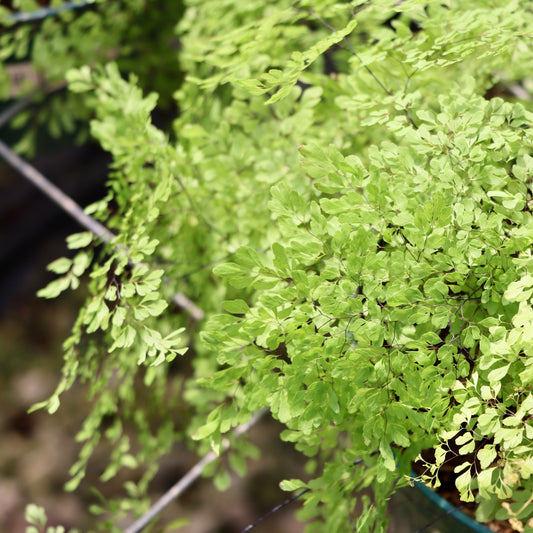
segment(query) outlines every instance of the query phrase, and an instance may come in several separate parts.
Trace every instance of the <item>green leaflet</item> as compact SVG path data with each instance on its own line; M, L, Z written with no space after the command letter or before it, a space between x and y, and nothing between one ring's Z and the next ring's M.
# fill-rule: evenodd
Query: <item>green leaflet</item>
M98 442L111 450L103 478L110 479L122 469L145 468L146 475L128 489L127 509L138 509L159 458L181 438L200 453L223 451L225 438L231 439L231 458L205 470L221 490L229 484L228 466L244 474L250 444L227 435L263 407L284 426L281 437L310 459L310 482L283 481L283 490L307 488L300 516L309 522L309 531L386 531L386 501L421 450L435 447L435 462L428 465L427 481L436 483L439 468L447 461L451 440L462 458L456 484L464 499L480 501L479 517L512 516L526 524L532 517L526 494L531 494L533 341L532 214L532 106L519 96L530 93L532 12L528 3L472 0L383 2L186 0L182 19L150 18L141 1L132 0L108 9L117 16L121 35L137 36L145 46L144 23L165 39L148 49L147 65L130 40L119 48L133 54L103 66L90 55L103 24L97 11L72 28L78 32L96 27L76 61L64 58L73 36L62 36L53 22L39 36L36 64L48 65L55 35L58 59L54 74L67 75L72 102L83 102L80 113L91 116L90 132L112 157L105 196L86 210L117 235L112 247L100 250L86 232L69 237L68 246L77 254L56 260L48 268L58 277L39 294L52 299L68 288L86 287L87 297L65 346L63 377L51 399L38 405L56 411L62 394L77 381L86 385L92 407L77 437L83 444L68 489L80 483ZM152 118L171 93L181 113L170 125L155 127ZM7 50L24 55L29 36L21 30L16 38L0 37ZM363 499L361 516L354 517L355 498L362 488L372 488L373 497ZM202 310L202 321L190 317L187 300ZM191 358L183 376L177 355ZM31 508L32 522L43 521L40 513ZM54 119L52 129L68 127Z

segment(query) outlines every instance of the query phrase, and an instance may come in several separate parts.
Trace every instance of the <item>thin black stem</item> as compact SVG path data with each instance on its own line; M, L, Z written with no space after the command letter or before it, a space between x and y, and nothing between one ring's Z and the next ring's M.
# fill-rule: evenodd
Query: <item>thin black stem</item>
M299 498L304 494L311 490L307 488L302 491L278 505L273 508L264 515L262 516L242 530L241 533L247 533L257 526L264 520L274 514L280 510L293 502Z
M426 530L431 526L435 524L447 516L457 511L459 511L464 507L463 505L459 505L450 510L447 511L437 516L437 518L436 518L414 532L415 533L420 533Z
M389 90L384 84L366 64L364 64L359 55L354 48L346 36L342 39L346 45L351 53L356 57L363 67L370 75L387 95L392 96L392 91ZM336 29L320 17L312 10L310 10L310 14L318 20L322 24L333 32L337 31ZM406 117L416 130L418 127L414 121L408 110L404 108L404 113Z
M379 79L369 67L363 63L361 59L346 36L344 36L343 40L352 54L356 57L365 69L384 91L389 95L393 94ZM333 32L336 32L337 30L311 10L310 13L322 24Z
M183 192L187 198L193 210L199 218L201 218L208 228L212 231L217 234L225 241L227 241L227 236L225 235L209 222L202 212L198 209L188 191L180 177L176 175L176 180L177 180Z

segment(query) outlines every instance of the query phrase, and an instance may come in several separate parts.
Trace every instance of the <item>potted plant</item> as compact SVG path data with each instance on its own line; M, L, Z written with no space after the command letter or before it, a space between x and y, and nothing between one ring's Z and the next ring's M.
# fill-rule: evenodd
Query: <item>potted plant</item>
M165 393L177 398L170 369L178 356L190 357L194 370L182 398L195 412L187 431L198 452L231 450L231 467L244 472L245 443L225 440L231 429L265 408L287 428L280 435L309 457L309 481L285 480L284 490L308 489L300 516L311 521L308 531L385 531L387 499L399 487L408 483L411 465L424 450L434 449L433 460L427 459L423 480L437 486L439 470L453 457L458 458L456 487L464 501L478 501L478 519L507 518L521 531L532 531L533 403L532 215L531 103L526 102L533 16L526 2L479 1L317 2L222 3L189 1L178 28L180 65L188 77L173 95L181 111L169 133L153 127L150 118L158 97L143 94L132 77L126 82L116 65L68 71L69 86L95 112L90 132L113 157L108 196L87 210L115 234L102 251L89 231L71 237L68 245L78 253L49 266L60 277L40 293L53 298L87 272L89 296L65 345L65 369L56 393L44 404L53 413L61 395L77 378L90 384L93 409L78 437L84 444L69 489L81 481L91 452L102 437L115 447L105 479L121 468L151 463L168 451L179 434ZM201 322L167 304L178 291L206 314ZM118 510L142 512L148 504L134 506L154 471L150 469ZM227 470L219 464L215 480L221 488L229 481ZM167 414L154 429L149 419L153 407ZM371 489L356 515L354 501L361 488ZM126 421L138 428L134 446L124 428Z

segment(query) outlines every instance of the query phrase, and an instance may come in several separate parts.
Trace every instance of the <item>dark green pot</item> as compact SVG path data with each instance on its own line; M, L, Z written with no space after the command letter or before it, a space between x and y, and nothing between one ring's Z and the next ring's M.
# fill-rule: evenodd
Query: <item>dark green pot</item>
M439 526L440 521L435 522L436 529L442 532L459 533L467 532L486 533L493 533L489 528L464 513L458 508L439 495L439 494L422 483L414 480L415 488L439 511L442 516L442 525L446 524L451 529L442 529ZM430 527L428 531L435 531L435 528ZM438 512L437 510L435 518L437 518Z

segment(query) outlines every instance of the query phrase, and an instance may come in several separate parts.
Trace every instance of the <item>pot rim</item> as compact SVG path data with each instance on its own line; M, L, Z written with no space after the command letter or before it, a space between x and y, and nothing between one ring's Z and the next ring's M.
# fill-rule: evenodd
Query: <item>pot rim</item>
M8 17L8 20L13 23L22 23L39 20L58 15L60 13L66 11L70 11L85 7L91 4L94 4L96 0L79 0L77 1L66 1L61 6L55 7L46 7L33 11L23 11L14 13Z
M433 503L439 507L448 514L477 533L494 533L488 527L472 518L463 512L457 507L453 505L435 491L416 479L418 477L415 472L411 472L411 479L414 483L415 487Z

